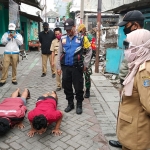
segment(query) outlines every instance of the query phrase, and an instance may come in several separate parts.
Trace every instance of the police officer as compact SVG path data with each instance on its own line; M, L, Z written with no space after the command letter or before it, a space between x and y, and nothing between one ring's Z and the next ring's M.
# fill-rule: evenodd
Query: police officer
M119 23L119 26L125 26L124 31L127 35L126 42L129 42L128 47L125 51L125 58L127 61L129 69L129 72L126 77L123 83L123 90L121 96L121 100L119 108L117 127L117 136L119 141L122 145L122 150L145 150L150 148L150 140L149 142L150 133L149 129L150 123L150 119L149 117L150 113L150 109L149 105L150 99L149 93L150 87L150 46L149 48L150 42L150 32L142 28L144 24L144 15L139 11L135 10L127 13L121 23Z
M76 35L74 20L70 18L66 20L64 24L64 29L66 30L67 34L68 35L62 36L59 48L58 59L57 73L60 74L62 69L62 83L64 90L65 95L66 93L66 98L68 102L68 105L66 109L65 108L65 112L70 112L73 108L74 110L74 101L73 103L74 97L73 90L72 85L73 85L75 90L77 103L76 112L77 114L81 114L82 112L82 102L84 98L83 97L83 72L88 66L91 58L92 52L89 45L89 47L87 47L87 49L85 57L83 62L83 38L82 36L80 37Z
M92 74L91 70L92 70L90 65L89 65L84 73L85 79L85 86L86 88L84 97L87 98L91 97L90 96L90 92L91 82L90 75ZM86 55L86 48L90 47L91 45L89 41L90 41L87 36L86 33L86 28L84 24L80 24L78 27L78 34L81 34L83 37L84 44L87 44L82 46L85 48L84 54L85 53Z

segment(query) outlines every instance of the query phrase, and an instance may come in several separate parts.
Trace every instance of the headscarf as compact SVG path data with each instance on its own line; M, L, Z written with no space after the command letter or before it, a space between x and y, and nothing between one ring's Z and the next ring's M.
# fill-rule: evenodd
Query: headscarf
M130 48L126 50L125 51L125 58L128 62L129 73L127 75L123 83L124 87L124 92L125 96L131 96L132 94L134 80L134 76L135 76L140 66L140 65L149 60L150 60L150 31L143 29L140 29L136 30L127 35L127 39L126 39L130 44Z

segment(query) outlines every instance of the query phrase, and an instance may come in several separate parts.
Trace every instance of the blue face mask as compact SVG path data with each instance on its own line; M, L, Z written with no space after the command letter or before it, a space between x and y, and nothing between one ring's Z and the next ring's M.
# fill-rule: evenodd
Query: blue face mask
M16 32L13 30L9 30L10 33L13 34Z

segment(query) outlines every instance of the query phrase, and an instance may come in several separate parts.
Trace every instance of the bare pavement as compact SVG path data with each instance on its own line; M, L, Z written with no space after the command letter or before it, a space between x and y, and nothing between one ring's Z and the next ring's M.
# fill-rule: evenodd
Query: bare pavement
M62 120L61 129L64 133L60 136L54 136L51 132L54 126L54 123L48 128L47 132L41 135L36 135L32 138L28 138L27 134L30 129L30 125L27 117L27 113L23 122L25 126L25 128L21 130L14 128L9 131L6 135L0 138L0 150L117 150L121 150L117 148L110 147L108 143L109 139L116 140L116 125L117 119L116 119L118 108L119 98L119 94L117 90L113 86L101 73L97 74L93 73L91 77L92 81L91 96L89 99L84 99L83 106L83 115L77 115L74 110L68 113L64 113L63 122ZM8 77L7 82L3 87L0 87L0 102L4 98L9 97L14 90L19 87L22 92L25 87L29 89L31 93L31 99L28 100L27 103L28 112L35 107L35 103L37 98L41 95L46 92L51 91L56 89L56 84L55 79L52 78L50 68L48 62L48 72L46 77L41 77L41 55L38 51L33 51L28 53L28 59L25 58L19 62L18 69L17 77L18 81L18 85L12 85L11 80L11 66L10 68ZM67 105L67 101L65 100L65 96L63 90L58 92L59 103L58 101L58 109L63 111ZM1 70L0 75L1 77Z

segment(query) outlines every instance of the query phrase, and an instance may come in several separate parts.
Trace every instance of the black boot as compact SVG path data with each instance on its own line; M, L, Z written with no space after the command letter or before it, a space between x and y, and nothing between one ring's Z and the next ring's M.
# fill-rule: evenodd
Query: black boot
M73 108L74 110L74 105L73 101L69 102L68 101L68 105L66 109L64 111L66 112L70 112Z
M84 98L89 98L90 96L90 90L91 89L87 88L85 93Z
M76 114L82 114L82 102L77 102L76 110Z

